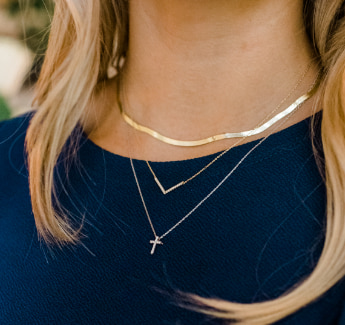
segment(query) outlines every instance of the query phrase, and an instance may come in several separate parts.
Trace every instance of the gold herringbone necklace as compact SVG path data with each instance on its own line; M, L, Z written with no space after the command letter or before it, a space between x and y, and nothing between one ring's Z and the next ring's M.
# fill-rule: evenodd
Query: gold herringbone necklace
M247 137L248 136L257 135L265 131L287 115L293 112L293 110L301 103L297 103L302 99L304 101L310 97L308 93L300 97L296 102L291 105L286 109L273 117L268 121L258 126L251 130L239 132L227 133L220 134L209 137L204 139L198 140L178 140L165 136L154 130L146 126L142 125L135 121L124 111L122 103L120 97L120 81L117 88L117 102L121 115L126 123L138 131L145 133L160 141L174 146L191 147L199 146L211 143L217 141L226 139ZM305 71L302 75L298 82L294 87L292 91L283 100L268 116L270 116L279 109L282 105L292 94L297 88L303 80L305 76L311 67L312 63L310 63Z
M266 116L264 120L259 123L253 130L241 132L243 135L241 139L236 142L230 147L223 151L204 167L196 173L187 179L180 182L174 185L167 189L166 190L159 180L153 169L148 161L145 161L150 171L153 176L156 183L159 188L164 195L169 193L178 188L186 184L198 176L225 154L234 147L238 145L242 142L248 137L254 134L258 134L262 132L273 125L286 116L292 113L296 108L313 95L317 88L317 78L313 85L310 89L308 93L304 95L299 98L291 105L286 109L275 116L268 121L269 117L282 107L283 104L287 101L300 85L304 79L308 72L312 64L312 62L308 64L305 70L300 77L297 83L289 93L271 113ZM117 89L118 89L117 96L118 104L123 117L124 110L123 112L122 105L120 99L120 84ZM151 130L152 132L156 133L155 131Z

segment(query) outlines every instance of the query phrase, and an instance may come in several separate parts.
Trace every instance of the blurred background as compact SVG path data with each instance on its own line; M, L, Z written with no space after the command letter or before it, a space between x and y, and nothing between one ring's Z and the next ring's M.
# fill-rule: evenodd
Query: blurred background
M33 88L38 77L44 57L48 39L50 26L54 8L53 4L53 0L0 0L0 120L6 119L23 113L30 110L33 97Z

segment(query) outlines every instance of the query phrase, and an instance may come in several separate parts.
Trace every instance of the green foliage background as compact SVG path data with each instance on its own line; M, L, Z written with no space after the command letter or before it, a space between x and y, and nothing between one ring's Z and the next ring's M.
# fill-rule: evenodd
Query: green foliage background
M31 71L27 77L26 84L30 86L34 84L38 77L44 58L48 42L51 21L54 9L54 0L9 0L4 8L10 16L17 24L21 33L15 37L24 41L26 45L35 55L35 57ZM9 118L11 115L11 111L4 98L0 95L0 121Z
M0 121L3 120L10 118L11 114L10 109L7 104L4 98L0 96Z
M6 8L11 17L17 21L21 28L19 29L23 32L18 37L23 40L28 48L32 50L35 54L35 58L31 72L28 78L28 82L31 84L36 81L42 65L48 42L51 21L53 16L54 6L54 0L9 0Z

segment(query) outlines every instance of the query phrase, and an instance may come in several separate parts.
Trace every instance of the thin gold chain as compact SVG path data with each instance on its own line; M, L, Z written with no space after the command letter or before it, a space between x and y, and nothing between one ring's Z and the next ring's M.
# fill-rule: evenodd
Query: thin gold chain
M154 178L154 179L161 190L163 194L167 194L172 191L186 184L195 178L203 172L231 149L242 142L247 137L244 137L222 152L210 162L200 170L192 176L186 180L182 181L166 190L165 190L152 168L148 161L146 161L146 163Z

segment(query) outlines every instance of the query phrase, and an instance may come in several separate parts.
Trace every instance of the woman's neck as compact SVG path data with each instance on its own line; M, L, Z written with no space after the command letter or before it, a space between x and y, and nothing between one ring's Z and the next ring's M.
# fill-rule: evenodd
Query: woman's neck
M173 138L185 140L199 139L223 132L235 132L253 128L267 116L290 92L314 56L303 25L303 0L129 0L130 28L129 48L122 78L122 99L125 111L139 122ZM204 149L191 149L171 148L164 150L168 146L132 130L123 124L118 124L116 134L132 132L136 142L143 154L133 152L132 156L151 158L158 153L158 160L169 159L168 155L175 155L176 159L207 154L227 147L231 141L219 143ZM282 109L286 107L308 90L315 77L317 68L315 63L297 90ZM108 130L105 124L101 133L114 140L114 123L108 122ZM291 119L290 123L297 122L312 113L304 107L304 111L295 115L295 119Z
M165 122L191 128L189 136L198 136L192 128L195 123L197 129L211 123L215 124L215 131L234 129L241 123L228 124L232 119L244 119L249 123L256 122L276 106L288 94L311 59L312 53L303 25L301 0L173 0L130 0L130 43L124 81L124 88L128 101L126 109L138 120L168 132ZM298 92L303 92L308 88L304 84ZM259 117L249 118L257 113ZM218 123L224 120L224 126ZM308 77L305 84L310 84ZM174 129L169 133L174 135ZM223 120L226 115L229 119Z

